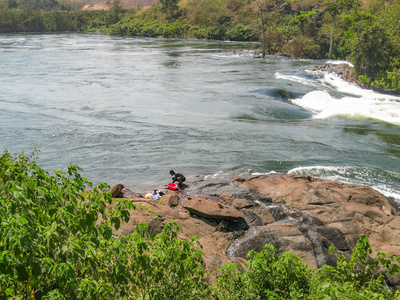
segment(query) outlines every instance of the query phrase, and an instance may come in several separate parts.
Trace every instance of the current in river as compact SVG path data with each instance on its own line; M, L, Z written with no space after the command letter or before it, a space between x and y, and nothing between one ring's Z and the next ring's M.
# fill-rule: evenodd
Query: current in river
M260 44L201 40L117 37L97 34L20 34L16 35L0 35L0 150L6 149L13 153L24 151L29 154L35 149L40 150L38 164L51 173L58 169L66 172L69 163L85 169L82 175L94 183L106 182L110 185L122 183L131 190L143 191L152 188L163 188L170 180L169 169L183 172L186 176L223 177L275 172L298 173L370 186L400 202L400 98L363 90L342 80L337 75L308 71L310 66L339 62L323 60L307 60L273 56L254 58Z

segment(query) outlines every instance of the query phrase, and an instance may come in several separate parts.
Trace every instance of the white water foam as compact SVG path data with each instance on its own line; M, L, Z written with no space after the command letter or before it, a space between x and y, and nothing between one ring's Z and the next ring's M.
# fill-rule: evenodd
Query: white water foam
M288 171L288 174L297 174L308 175L324 179L328 179L342 182L357 185L366 185L378 191L387 197L392 197L400 206L400 191L392 187L400 183L394 179L399 178L399 174L394 172L354 166L343 166L339 167L333 166L309 166L307 167L299 167Z
M263 175L276 173L275 171L271 171L267 173L263 173L255 172L251 169L246 169L248 170L244 170L238 171L239 170L223 171L218 171L217 173L206 175L204 177L205 180L210 179L218 179L229 178L233 176L240 176L259 175Z
M319 88L321 87L321 84L317 81L314 79L309 79L302 77L294 75L285 75L279 72L276 72L275 74L275 78L280 79L282 79L299 83L312 87Z
M400 97L381 94L371 90L363 89L356 85L343 80L338 76L334 74L325 72L318 72L322 76L318 79L308 79L293 75L283 75L277 72L274 77L278 78L298 82L316 89L316 90L308 93L301 98L290 100L294 104L300 106L314 113L314 118L328 118L334 116L341 116L358 119L374 119L394 124L400 125ZM333 87L333 92L337 92L343 95L339 98L333 97L330 93Z
M350 66L351 67L355 66L351 63L352 62L341 60L329 60L325 63L327 64L338 65L342 64L346 64Z

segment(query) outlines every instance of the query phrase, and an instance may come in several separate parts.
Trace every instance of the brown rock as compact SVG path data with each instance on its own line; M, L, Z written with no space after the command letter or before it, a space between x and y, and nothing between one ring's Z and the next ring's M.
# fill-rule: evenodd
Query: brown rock
M221 200L222 200L228 204L238 209L241 209L250 207L254 206L254 202L250 201L246 199L235 198L232 194L226 193L221 193L220 196Z
M400 228L390 225L400 221L398 213L393 214L395 209L386 197L371 188L364 186L356 186L330 180L324 180L298 175L272 174L273 175L256 176L245 178L233 179L235 184L257 191L261 194L269 196L276 202L284 202L291 209L302 212L297 218L294 212L288 214L300 223L313 227L315 231L332 245L343 249L348 248L352 250L361 234L370 235L370 244L379 246L389 242L400 254ZM271 210L272 215L278 220L287 217L288 213ZM311 218L316 218L322 223L317 226L312 225ZM336 232L328 228L335 228ZM375 251L380 251L378 247ZM390 248L392 252L394 248Z
M109 192L112 194L113 198L119 198L123 197L122 191L124 188L124 186L120 183L119 183L114 186L113 186Z
M178 205L179 205L179 198L177 194L178 193L172 192L167 194L166 194L161 197L161 200L165 203L169 203L167 204L171 207L174 207Z
M218 203L202 199L200 200L192 200L184 199L182 202L183 207L193 214L209 219L244 219L244 214L237 210L237 209L226 206L221 207Z

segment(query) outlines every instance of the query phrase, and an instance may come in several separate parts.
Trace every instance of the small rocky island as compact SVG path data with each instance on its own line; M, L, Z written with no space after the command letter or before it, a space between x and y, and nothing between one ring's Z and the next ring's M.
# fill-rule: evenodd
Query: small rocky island
M324 180L302 175L273 173L274 174L224 179L205 179L198 177L189 180L189 188L179 192L164 190L165 194L158 200L146 199L143 195L134 193L126 189L122 189L122 197L131 199L137 209L130 211L131 219L117 231L115 235L126 235L131 233L139 222L148 222L150 231L154 234L161 232L163 225L172 221L177 223L180 228L179 236L184 240L196 235L203 247L202 251L207 270L212 273L226 262L243 263L249 250L261 251L265 244L273 244L280 252L289 251L305 260L310 268L317 269L326 264L335 264L334 257L329 255L328 250L331 245L346 255L350 255L360 235L367 235L375 255L379 251L394 255L400 254L400 217L398 204L368 186L357 186L330 180ZM391 284L400 286L399 278L391 278Z
M357 77L355 73L354 68L347 63L341 63L337 64L328 64L313 66L308 68L308 70L313 71L320 71L324 72L333 73L337 75L342 79L346 81L354 84L362 88L367 89L371 89L372 87L371 85L364 82L361 82Z

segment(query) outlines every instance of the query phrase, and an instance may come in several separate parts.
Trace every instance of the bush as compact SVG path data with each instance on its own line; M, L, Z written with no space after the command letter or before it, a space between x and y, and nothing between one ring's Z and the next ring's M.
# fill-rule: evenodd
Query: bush
M366 28L359 34L355 42L353 51L351 57L353 63L354 63L357 74L365 75L371 79L383 75L390 65L390 58L393 57L394 51L393 45L389 36L381 25L375 23L374 25Z
M315 43L315 41L311 38L303 36L295 38L290 41L283 46L280 54L285 55L291 57L308 58L312 58L323 57L320 50L321 49L319 45Z
M109 281L105 280L109 274L102 269L109 263L109 258L104 256L107 244L111 239L113 226L117 229L121 221L129 219L129 214L124 208L133 206L127 202L121 202L116 210L106 213L106 202L111 203L111 194L103 192L107 186L102 184L86 197L81 194L87 186L92 184L78 174L79 167L69 166L67 174L56 170L55 176L51 176L23 154L13 157L6 150L0 159L3 163L0 176L0 188L2 192L0 196L0 297L13 296L26 298L30 295L36 298L46 297L52 295L64 295L60 298L79 299L101 295L106 298L119 293L119 287L111 288ZM97 224L98 214L103 215L103 221Z
M312 278L313 272L302 259L295 257L290 252L285 252L278 256L275 247L271 245L266 245L262 251L257 254L252 250L248 254L249 259L246 263L246 272L241 274L239 267L234 264L228 264L222 269L218 270L216 285L216 296L220 299L306 299L310 292L312 285Z
M205 272L200 250L196 250L195 246L200 247L195 238L185 241L177 239L178 227L173 223L165 225L163 232L154 237L150 235L145 224L140 224L130 236L114 237L113 231L119 228L121 223L129 220L129 209L135 208L128 199L119 202L112 208L106 210L106 205L112 203L112 195L105 190L109 188L105 183L94 188L91 183L79 175L80 167L70 165L66 174L57 170L54 177L37 166L33 157L24 155L14 156L5 151L0 158L0 299L120 299L126 297L130 299L138 297L142 299L182 299L189 294L191 299L207 299L210 295L210 290L204 278ZM91 192L85 191L87 187L93 187Z
M378 252L376 260L371 259L369 255L373 252L368 241L368 237L363 235L359 239L353 251L351 258L347 259L342 253L337 252L337 267L325 266L320 269L316 277L316 289L315 293L316 299L334 297L334 299L394 299L398 299L392 291L386 287L384 280L384 270L391 274L399 273L399 266L395 261L400 262L400 258L386 255ZM331 246L330 253L332 254L335 249Z
M188 26L183 23L185 22L180 21L176 21L174 22L168 23L164 26L162 34L163 37L168 38L181 37L185 36L188 30Z
M239 23L236 23L236 24L229 26L225 33L225 37L224 38L225 40L238 41L257 41L258 39L259 34L259 30L260 29L256 30L250 26Z

